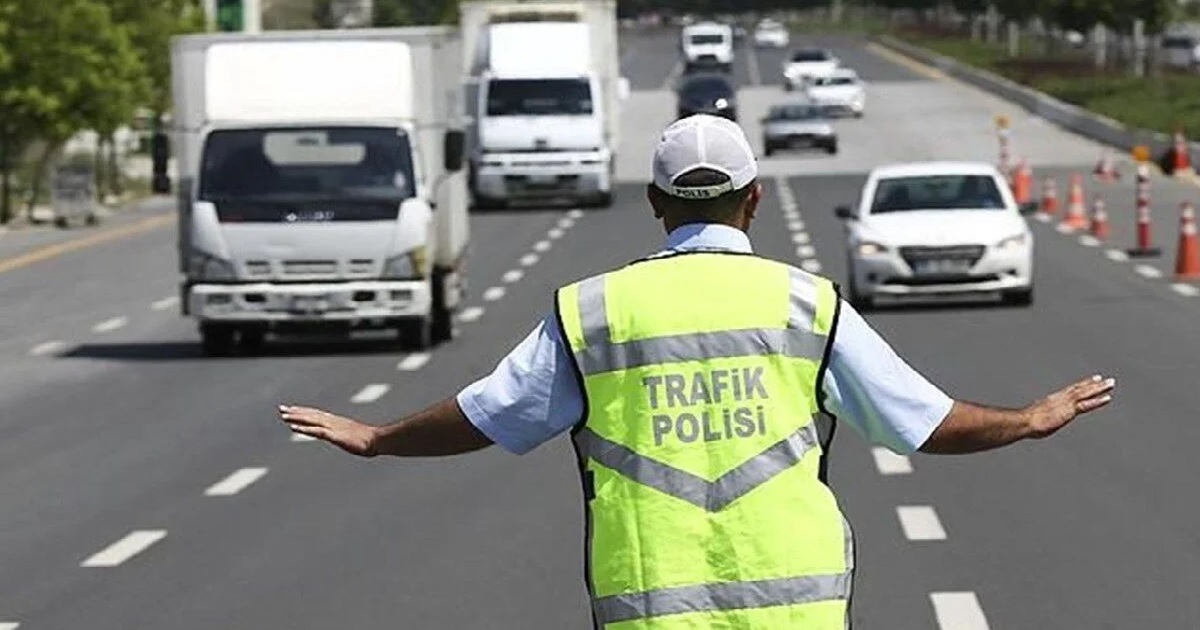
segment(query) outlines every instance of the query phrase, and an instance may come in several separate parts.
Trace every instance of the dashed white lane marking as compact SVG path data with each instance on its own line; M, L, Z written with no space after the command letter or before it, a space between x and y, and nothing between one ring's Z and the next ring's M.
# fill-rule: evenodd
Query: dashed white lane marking
M1069 234L1075 231L1076 229L1065 223L1059 223L1055 228L1059 233L1064 234Z
M579 219L584 216L584 212L579 209L572 209L567 213L567 217L573 219Z
M1154 279L1162 277L1162 272L1158 269L1149 265L1143 264L1135 266L1135 272L1140 275L1147 278Z
M556 227L550 229L546 235L551 239L558 239L562 237L565 233L563 229Z
M1044 223L1050 223L1054 218L1050 215L1042 213L1037 213L1039 214L1034 215L1035 220Z
M801 258L811 258L815 256L815 248L810 245L802 245L797 247L797 255Z
M166 530L135 530L113 544L88 558L81 563L81 567L115 567L122 564L167 536Z
M533 249L538 252L544 252L548 251L551 247L551 243L545 239L534 244Z
M429 362L431 357L430 353L414 353L403 358L397 365L397 369L401 371L415 371L420 369ZM482 314L482 309L479 310Z
M0 630L17 630L20 626L20 624L15 622L0 622Z
M924 541L943 540L948 537L933 507L929 506L898 506L897 512L904 535L910 541Z
M158 311L165 310L173 307L179 303L179 298L176 296L171 296L156 301L151 304L151 309Z
M798 232L793 234L792 239L795 243L800 244L806 244L810 242L810 236L805 232Z
M1106 251L1106 257L1111 260L1117 262L1123 262L1129 259L1129 255L1122 251L1114 249L1110 249Z
M539 256L536 254L530 253L523 256L519 261L521 265L526 267L531 266L535 264L539 261Z
M495 301L500 299L504 296L506 291L504 287L496 286L488 288L483 294L482 297L485 301Z
M1186 297L1194 297L1200 294L1200 288L1193 285L1182 283L1173 283L1171 286L1172 290Z
M290 438L292 442L308 442L317 441L317 438L312 436L307 435L293 432Z
M820 273L822 266L820 262L814 259L810 259L801 261L801 268L806 271L813 274Z
M56 353L62 350L66 347L66 343L57 340L44 342L35 346L29 351L30 355L37 356L43 356Z
M205 492L205 496L233 496L257 481L267 474L268 468L243 468L234 472L227 477L211 486Z
M940 630L989 630L989 626L985 616L974 592L936 592L929 595L935 612L935 616Z
M804 230L805 224L800 220L790 220L787 226L789 230L796 231Z
M575 220L569 217L564 217L558 221L557 226L562 229L569 229L574 226Z
M885 475L894 475L909 474L913 472L913 468L910 459L905 456L897 454L886 448L876 447L872 449L872 454L877 468L880 474Z
M502 280L507 283L514 283L520 280L523 276L523 271L515 269L506 272L502 277Z
M1101 243L1101 241L1095 237L1091 235L1081 235L1079 238L1079 243L1086 247L1098 247Z
M127 325L129 320L125 317L121 316L122 317L116 317L100 322L92 327L92 331L96 333L105 333L117 330Z
M465 309L464 308L457 318L461 322L468 323L476 321L481 318L485 311L485 309L481 307L476 306L474 307L469 307Z
M379 399L389 391L391 385L379 383L371 384L364 387L350 399L350 402L356 404L366 404L374 402Z

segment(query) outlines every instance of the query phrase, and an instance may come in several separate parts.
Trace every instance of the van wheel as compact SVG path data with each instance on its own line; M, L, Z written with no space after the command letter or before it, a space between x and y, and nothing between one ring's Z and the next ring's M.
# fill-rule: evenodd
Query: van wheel
M201 344L204 356L215 357L228 356L232 354L236 332L234 327L226 324L217 324L208 323L200 325Z

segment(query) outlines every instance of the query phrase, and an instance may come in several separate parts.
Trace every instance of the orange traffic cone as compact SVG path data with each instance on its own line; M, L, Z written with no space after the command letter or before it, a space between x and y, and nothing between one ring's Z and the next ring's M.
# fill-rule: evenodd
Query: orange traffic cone
M1068 202L1067 212L1062 223L1063 227L1070 230L1081 229L1087 228L1089 222L1086 215L1084 193L1082 180L1082 176L1077 174L1072 176Z
M1098 195L1094 198L1089 230L1092 236L1101 241L1107 240L1110 232L1109 222L1104 200Z
M1119 179L1119 174L1116 169L1111 150L1105 149L1093 172L1095 179L1102 181L1111 182Z
M1180 234L1177 252L1175 270L1176 278L1180 280L1200 280L1200 240L1198 240L1194 209L1192 204L1186 202L1181 205L1180 228Z
M1175 175L1194 172L1190 157L1190 147L1182 131L1177 131L1173 137L1173 143L1171 149L1167 151L1166 169L1170 174Z
M1041 212L1048 216L1054 215L1058 212L1059 206L1057 183L1055 179L1051 178L1046 178L1043 182L1042 191L1041 208Z
M1032 200L1032 193L1033 179L1032 172L1027 160L1022 159L1014 169L1012 179L1012 187L1015 200L1020 208L1028 207Z

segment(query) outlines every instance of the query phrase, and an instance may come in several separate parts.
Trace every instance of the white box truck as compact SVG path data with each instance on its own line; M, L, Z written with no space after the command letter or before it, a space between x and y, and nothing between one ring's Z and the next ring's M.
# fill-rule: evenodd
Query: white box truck
M465 1L460 5L468 111L472 119L469 179L473 202L477 208L501 207L516 201L566 199L583 205L604 206L611 205L615 159L619 149L619 119L621 103L629 93L628 81L620 77L615 0L536 0L529 2Z
M197 319L205 353L227 354L239 344L253 350L267 333L380 328L398 330L403 345L418 350L453 335L452 319L465 291L465 262L469 232L465 179L462 170L466 134L461 130L461 52L454 29L420 28L187 35L172 40L173 149L180 176L178 196L182 313Z

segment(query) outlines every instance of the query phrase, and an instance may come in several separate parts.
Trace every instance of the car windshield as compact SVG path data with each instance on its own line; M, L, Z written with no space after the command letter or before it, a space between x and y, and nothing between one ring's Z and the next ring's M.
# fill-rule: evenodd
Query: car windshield
M211 201L246 199L281 200L344 198L405 199L415 195L412 156L408 136L396 128L356 127L333 127L329 128L285 128L218 130L210 133L205 142L200 175L200 198Z
M696 34L690 36L689 40L692 45L707 45L722 44L725 40L723 35L719 34Z
M834 76L832 77L818 77L813 80L813 84L818 87L827 86L850 86L855 84L856 82L854 78L846 76Z
M703 77L690 79L682 87L681 92L685 97L698 98L723 98L731 96L733 92L731 85L724 79L719 77Z
M815 50L803 50L793 53L791 59L792 62L816 62L827 61L829 58L825 51Z
M587 79L501 79L490 81L487 88L487 116L568 115L591 115L593 111L591 88Z
M768 114L768 120L815 120L822 118L822 113L820 108L813 105L805 104L796 104L794 105L782 105L772 106Z
M991 210L1003 210L1006 206L993 177L986 175L936 175L887 178L878 182L870 212L876 214L921 210L961 210L968 209Z

